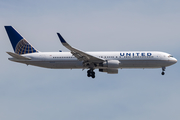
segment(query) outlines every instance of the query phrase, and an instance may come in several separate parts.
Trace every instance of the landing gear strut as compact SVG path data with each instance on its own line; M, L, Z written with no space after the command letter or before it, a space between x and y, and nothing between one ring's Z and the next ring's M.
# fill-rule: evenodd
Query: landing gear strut
M162 67L162 73L160 74L164 75L165 74L164 70L165 72L165 67Z
M95 71L94 73L93 69L91 69L87 71L87 76L90 77L95 78Z

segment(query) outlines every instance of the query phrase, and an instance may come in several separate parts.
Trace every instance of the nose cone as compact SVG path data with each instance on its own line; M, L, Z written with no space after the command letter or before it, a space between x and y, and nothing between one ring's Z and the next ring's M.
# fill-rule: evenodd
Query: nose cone
M175 57L175 62L176 64L177 60Z
M178 61L177 60L176 58L172 58L170 61L174 64Z

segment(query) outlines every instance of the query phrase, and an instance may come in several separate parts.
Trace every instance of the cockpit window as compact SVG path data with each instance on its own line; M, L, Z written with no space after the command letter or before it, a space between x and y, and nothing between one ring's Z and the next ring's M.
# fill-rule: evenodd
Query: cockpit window
M167 56L170 57L174 57L171 55Z

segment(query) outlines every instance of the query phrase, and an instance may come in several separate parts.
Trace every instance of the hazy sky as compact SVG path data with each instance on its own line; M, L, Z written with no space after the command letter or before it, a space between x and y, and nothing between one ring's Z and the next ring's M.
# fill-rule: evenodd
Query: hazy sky
M86 76L86 70L57 70L34 67L8 61L9 55L5 52L13 50L4 28L5 25L11 25L17 29L34 47L43 52L52 51L69 51L62 46L55 32L60 32L65 39L73 46L84 51L109 51L132 50L146 50L163 51L171 54L180 61L180 6L180 1L176 0L112 0L93 0L89 1L77 0L68 0L64 1L60 0L46 0L48 1L38 0L34 1L30 0L0 0L0 52L1 56L0 69L0 119L5 120L48 120L52 119L59 120L150 120L168 120L172 119L176 120L180 119L179 113L180 109L180 79L179 75L180 71L180 67L179 62L167 68L165 76L161 76L161 69L120 69L118 75L111 75L104 73L100 73L96 69L96 79L91 79Z

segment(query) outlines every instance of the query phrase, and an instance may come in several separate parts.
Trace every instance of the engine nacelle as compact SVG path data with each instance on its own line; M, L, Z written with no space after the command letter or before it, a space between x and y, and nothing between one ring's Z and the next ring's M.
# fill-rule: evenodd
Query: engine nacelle
M121 63L117 60L108 60L105 62L103 62L102 66L105 67L109 68L107 69L112 68L119 68L119 65Z
M118 69L99 69L99 72L107 72L109 74L118 74Z

